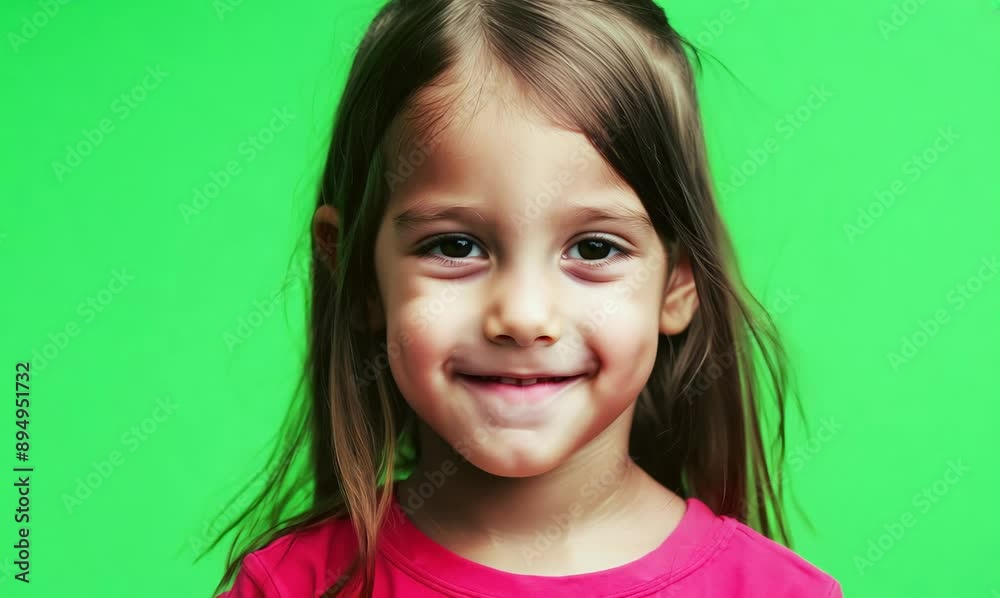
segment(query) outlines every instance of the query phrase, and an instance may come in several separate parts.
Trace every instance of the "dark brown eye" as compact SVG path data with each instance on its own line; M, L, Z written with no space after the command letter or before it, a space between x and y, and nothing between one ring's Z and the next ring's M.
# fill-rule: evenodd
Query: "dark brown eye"
M460 260L466 258L485 258L485 253L476 241L469 237L458 235L436 237L428 241L415 252L419 255L442 260Z
M587 260L599 260L607 258L613 248L612 244L599 239L589 239L576 244L579 249L579 253L582 259Z
M468 257L474 245L472 241L466 238L458 237L452 237L441 240L439 244L442 253L445 257L456 258L463 258Z

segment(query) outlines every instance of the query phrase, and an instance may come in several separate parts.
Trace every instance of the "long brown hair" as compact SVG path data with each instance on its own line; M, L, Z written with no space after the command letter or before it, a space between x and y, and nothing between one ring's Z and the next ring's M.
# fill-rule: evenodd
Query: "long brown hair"
M413 415L395 384L386 364L386 337L365 327L372 299L377 296L373 259L375 238L391 186L420 156L398 156L399 133L427 135L459 110L453 98L427 92L445 80L489 87L493 76L504 77L557 124L582 132L642 201L669 253L668 276L682 253L689 257L700 305L686 332L660 338L654 370L638 400L630 443L631 458L660 483L680 494L699 498L715 512L742 520L768 536L789 543L781 509L781 485L771 471L783 458L787 385L785 359L771 318L747 290L736 269L734 252L714 200L695 88L698 51L671 27L663 10L650 0L390 0L375 17L358 49L336 113L317 205L332 204L341 216L335 261L324 265L324 249L313 239L308 359L303 378L306 388L281 428L287 441L274 449L264 488L240 517L220 533L213 546L234 528L243 527L233 540L221 588L231 582L244 556L281 536L338 517L349 517L359 538L353 565L327 594L359 589L362 596L371 596L377 532L391 504L392 484L419 458ZM762 396L774 399L765 414Z

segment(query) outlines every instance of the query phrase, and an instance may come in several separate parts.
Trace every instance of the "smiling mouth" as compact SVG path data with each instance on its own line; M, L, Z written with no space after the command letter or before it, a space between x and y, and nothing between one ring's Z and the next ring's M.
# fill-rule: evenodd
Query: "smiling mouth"
M466 374L459 374L459 376L476 382L505 384L513 386L532 386L538 384L545 384L560 383L573 380L582 377L583 375L560 377L520 378L515 378L495 376L481 376Z

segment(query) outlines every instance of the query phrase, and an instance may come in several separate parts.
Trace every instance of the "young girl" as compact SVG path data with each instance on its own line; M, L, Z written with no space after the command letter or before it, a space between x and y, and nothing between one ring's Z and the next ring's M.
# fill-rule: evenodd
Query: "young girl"
M379 12L360 47L340 103L312 226L314 259L308 374L310 402L285 422L292 441L249 511L263 524L237 537L220 589L233 580L228 598L345 596L742 597L841 596L837 582L769 537L788 542L780 508L780 489L767 448L783 445L785 378L781 352L769 320L739 281L729 240L714 202L687 45L652 0L392 0ZM776 398L776 433L766 433L760 396ZM296 476L295 460L303 455L309 464ZM769 376L754 372L763 361Z

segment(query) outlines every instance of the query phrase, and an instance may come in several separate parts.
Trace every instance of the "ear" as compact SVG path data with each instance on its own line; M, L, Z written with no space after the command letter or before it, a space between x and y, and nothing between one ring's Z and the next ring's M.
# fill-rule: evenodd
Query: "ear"
M695 280L687 253L681 250L679 259L667 283L660 318L660 332L665 335L675 335L684 331L688 326L697 310L699 302Z
M326 267L331 274L336 273L338 263L339 251L338 242L340 230L340 219L338 211L331 205L324 204L318 207L313 217L312 230L318 253L317 257ZM375 296L369 298L367 302L367 325L368 331L380 330L385 327L385 318L380 299L375 291ZM355 326L363 330L366 326L357 322Z
M317 250L317 257L327 268L331 274L336 272L338 252L338 240L340 228L339 212L331 205L323 204L317 208L312 221L312 232Z

